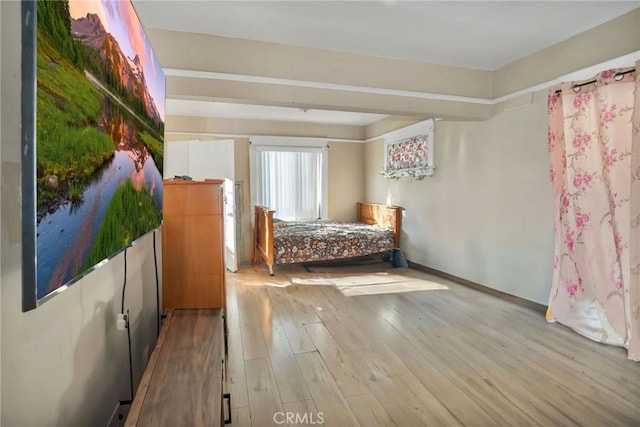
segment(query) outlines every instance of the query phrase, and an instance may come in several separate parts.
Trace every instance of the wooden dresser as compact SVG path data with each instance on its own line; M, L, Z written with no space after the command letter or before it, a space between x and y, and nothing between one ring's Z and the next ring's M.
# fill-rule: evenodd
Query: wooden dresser
M163 302L162 307L166 309L185 308L189 309L206 308L225 308L225 290L223 192L223 180L188 181L172 179L164 181L162 242Z

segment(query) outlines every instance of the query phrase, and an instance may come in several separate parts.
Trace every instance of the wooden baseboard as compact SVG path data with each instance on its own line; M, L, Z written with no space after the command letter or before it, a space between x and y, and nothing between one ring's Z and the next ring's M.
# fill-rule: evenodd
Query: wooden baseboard
M435 275L462 285L470 287L512 302L517 304L542 313L546 312L547 307L544 305L492 288L445 272L425 266L408 260L408 267L416 270Z

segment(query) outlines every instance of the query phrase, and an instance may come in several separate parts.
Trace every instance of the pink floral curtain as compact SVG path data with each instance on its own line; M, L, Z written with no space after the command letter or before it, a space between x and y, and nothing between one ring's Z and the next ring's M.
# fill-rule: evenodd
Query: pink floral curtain
M553 278L547 320L560 322L589 338L600 342L627 347L629 359L640 361L640 74L630 69L607 70L589 81L566 83L550 90L548 101L548 138L554 199L555 233L555 250Z

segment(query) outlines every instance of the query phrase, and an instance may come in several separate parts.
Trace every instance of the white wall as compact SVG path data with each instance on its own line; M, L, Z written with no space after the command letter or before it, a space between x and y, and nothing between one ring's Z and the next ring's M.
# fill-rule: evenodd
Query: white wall
M118 401L129 399L129 376L126 332L116 330L116 315L120 310L123 279L123 253L34 310L21 313L21 233L20 208L20 2L4 2L0 3L1 29L1 158L0 173L2 177L1 210L0 318L2 355L1 362L1 423L6 426L43 426L52 425L105 426ZM156 339L156 295L152 235L148 235L127 251L128 274L125 306L131 310L131 326L133 349L134 381L138 383ZM158 254L161 254L161 236L158 232Z
M328 215L330 219L336 221L353 222L357 220L356 202L364 201L365 185L363 177L365 163L364 158L365 144L357 143L330 142L328 153L328 182L329 187L328 196Z
M191 177L195 180L214 179L222 179L227 178L235 181L234 166L234 144L233 140L218 140L206 141L195 140L191 141L173 141L165 143L165 161L164 176L166 180L177 175L187 175Z
M392 203L405 207L401 246L411 261L546 305L551 281L553 254L553 231L552 200L546 138L546 93L535 93L532 103L505 111L484 122L436 122L435 153L435 175L419 181L404 177L398 181L384 179L378 174L383 162L383 138L367 143L366 155L367 200L385 203L389 193Z

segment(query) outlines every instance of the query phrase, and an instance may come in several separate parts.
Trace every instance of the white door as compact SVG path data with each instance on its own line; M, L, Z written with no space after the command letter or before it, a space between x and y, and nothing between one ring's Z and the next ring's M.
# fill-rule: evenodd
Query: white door
M235 201L235 185L233 181L229 179L225 179L224 188L224 195L223 199L224 203L224 229L225 251L225 264L227 269L232 272L237 272L236 244Z

